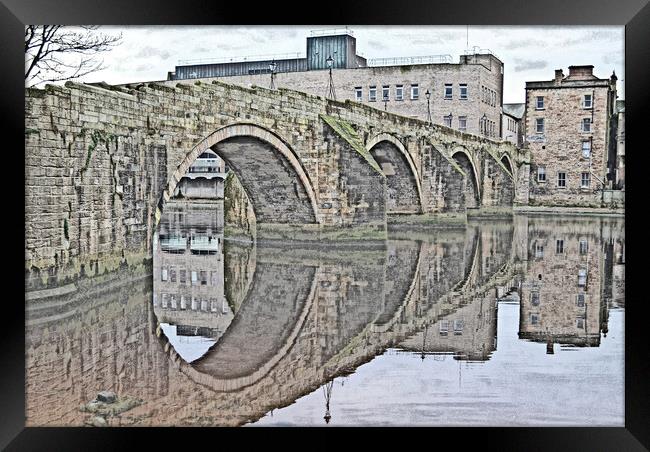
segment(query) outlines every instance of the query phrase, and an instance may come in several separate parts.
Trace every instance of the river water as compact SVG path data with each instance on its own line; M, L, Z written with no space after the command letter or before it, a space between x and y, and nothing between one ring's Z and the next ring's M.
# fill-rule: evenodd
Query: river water
M387 241L333 246L298 243L250 243L225 239L221 210L211 204L169 203L154 241L153 265L137 272L129 268L77 284L75 291L55 297L32 297L27 303L26 345L27 349L26 405L28 426L108 425L113 426L374 426L624 426L624 381L625 243L623 219L601 217L566 218L517 215L510 221L472 221L463 229L391 230ZM118 401L102 405L93 401L100 391L114 391Z

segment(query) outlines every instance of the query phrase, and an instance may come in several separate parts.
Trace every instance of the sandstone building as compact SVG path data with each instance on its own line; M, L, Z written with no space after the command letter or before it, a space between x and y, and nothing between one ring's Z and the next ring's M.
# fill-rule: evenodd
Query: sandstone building
M605 191L615 186L616 138L612 132L615 128L616 77L613 73L610 79L601 79L593 75L593 66L569 66L569 76L564 75L561 69L555 70L555 79L548 81L526 82L525 121L525 145L530 151L531 159L529 204L534 205L556 205L588 207L600 207L605 201Z
M270 87L273 79L273 87L282 87L328 97L330 84L328 58L332 68L332 81L336 100L356 101L395 113L424 120L431 118L432 123L443 125L465 132L496 138L501 137L503 85L503 63L489 51L461 55L458 63L452 63L451 55L444 55L368 60L356 54L356 41L351 30L322 35L314 32L307 39L306 58L260 58L252 61L188 62L168 74L168 80L207 79L220 79L225 82L246 86Z
M503 139L511 142L519 147L523 147L522 122L525 108L525 104L521 103L511 103L507 104L503 104L503 110L501 130Z

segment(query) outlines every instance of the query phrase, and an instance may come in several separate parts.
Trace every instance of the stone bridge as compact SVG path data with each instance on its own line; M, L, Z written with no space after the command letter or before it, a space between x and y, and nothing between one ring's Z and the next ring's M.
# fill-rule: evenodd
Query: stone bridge
M209 147L222 157L235 172L251 201L256 218L258 236L326 239L385 238L387 217L416 218L464 217L467 212L506 213L525 191L519 168L525 164L524 155L509 143L498 142L351 102L339 102L285 89L245 88L219 82L186 84L147 83L133 86L86 85L69 82L63 87L48 85L44 90L26 89L26 269L40 271L72 267L73 272L126 259L151 257L151 233L169 196L196 157Z

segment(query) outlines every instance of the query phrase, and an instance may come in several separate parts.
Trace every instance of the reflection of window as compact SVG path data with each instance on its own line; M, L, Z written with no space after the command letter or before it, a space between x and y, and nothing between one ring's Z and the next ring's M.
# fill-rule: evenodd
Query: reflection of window
M179 274L179 281L181 284L185 284L186 282L186 270L184 269L180 269Z
M580 239L579 244L579 251L581 255L587 254L588 250L588 243L587 239Z
M534 306L538 306L540 301L539 292L531 292L531 304Z
M587 270L585 269L580 269L578 273L578 285L582 287L586 286L587 272Z
M197 280L197 272L195 271L191 271L191 282L192 284L196 284Z
M218 306L217 299L215 298L211 298L210 301L210 310L211 312L215 312L218 310Z
M162 268L161 273L161 281L167 281L168 279L168 272L167 268Z
M585 294L583 293L578 293L577 296L576 305L579 307L584 307L585 303Z
M207 285L208 280L207 276L207 272L205 271L200 271L200 275L201 285Z
M180 303L180 308L181 310L185 310L187 307L187 301L185 297L186 296L181 296Z
M584 329L584 319L582 318L576 318L576 328L580 329Z
M564 250L563 245L563 241L562 239L558 239L557 241L556 239L556 253L558 254L562 254Z
M219 284L218 277L219 273L215 271L212 271L210 274L210 285L214 286L218 286Z
M535 258L543 258L544 254L544 246L541 244L536 243L535 246Z
M456 319L455 321L454 319L454 334L457 335L461 335L464 328L464 320L460 319Z
M447 320L441 320L440 323L440 335L444 335L445 337L448 333L449 327L449 321Z
M535 313L536 314L530 314L530 323L531 325L535 325L539 324L539 314Z
M176 283L176 269L172 267L169 271L170 282Z

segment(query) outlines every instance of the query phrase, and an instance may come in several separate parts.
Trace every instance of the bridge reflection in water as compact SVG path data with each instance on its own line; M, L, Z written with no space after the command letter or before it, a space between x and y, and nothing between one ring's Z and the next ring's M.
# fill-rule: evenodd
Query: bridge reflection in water
M90 415L78 408L105 388L142 401L140 405L107 419L109 425L194 425L295 424L500 425L534 423L623 425L623 368L622 313L624 306L624 235L622 222L606 218L565 220L515 216L513 221L471 223L466 228L391 233L387 241L335 247L256 245L223 240L223 224L216 209L173 203L164 212L156 241L153 267L137 278L130 269L85 286L81 282L73 294L27 301L27 425L82 425ZM591 394L587 402L570 391L580 387Z

